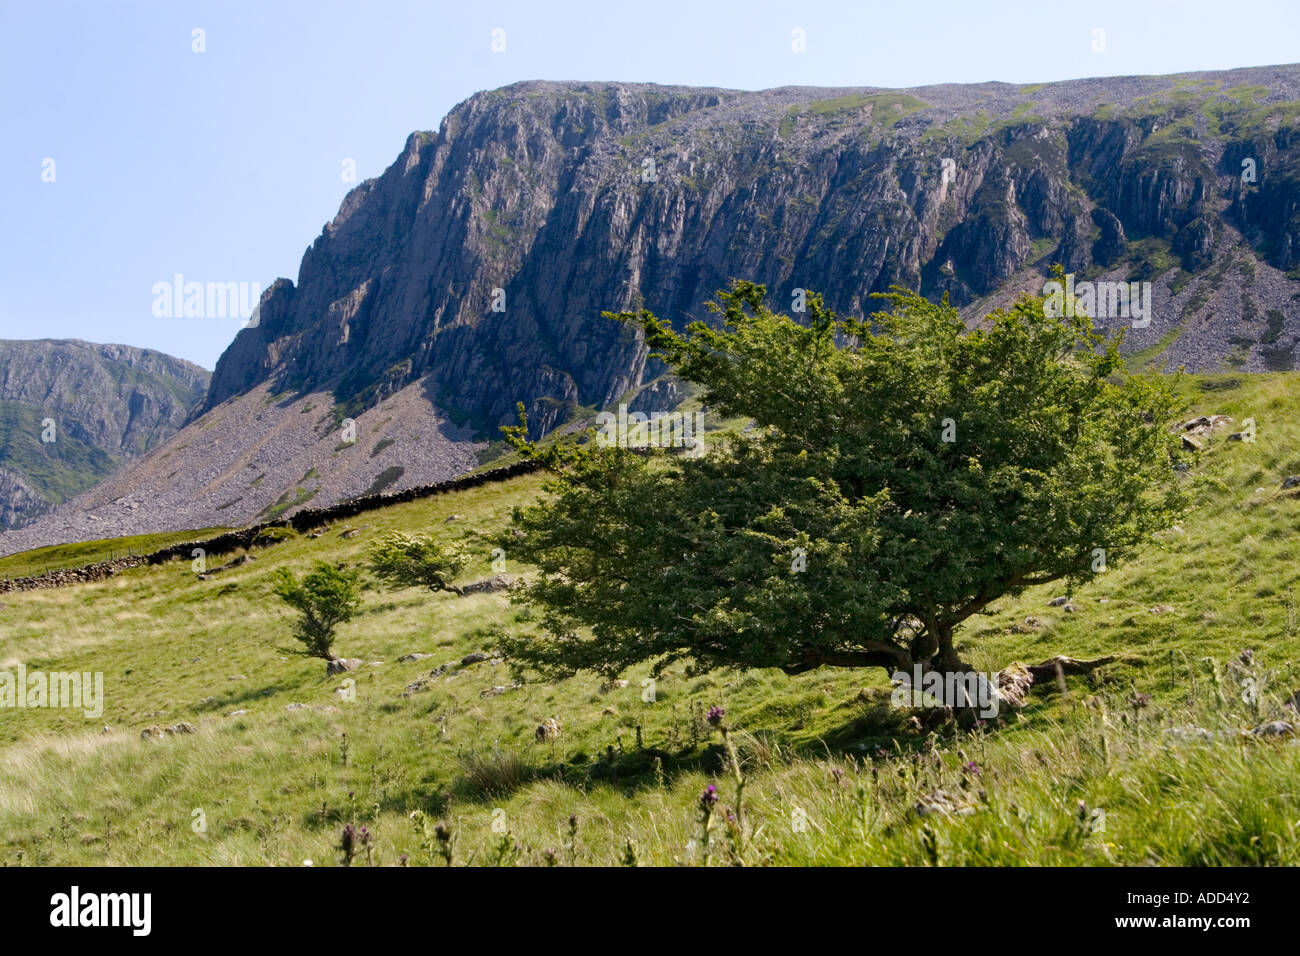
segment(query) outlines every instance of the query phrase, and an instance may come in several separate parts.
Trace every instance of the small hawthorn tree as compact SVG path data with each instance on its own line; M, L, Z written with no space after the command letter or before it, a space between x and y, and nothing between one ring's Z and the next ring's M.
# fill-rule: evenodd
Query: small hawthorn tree
M344 570L324 562L317 562L301 581L289 570L280 567L276 573L273 588L274 593L299 612L294 624L294 635L304 646L306 655L330 661L338 659L332 649L335 629L355 616L361 601L358 569Z
M1078 583L1113 565L1172 521L1181 503L1170 472L1174 445L1165 425L1176 409L1171 382L1126 375L1116 340L1104 340L1084 314L1054 318L1041 298L1025 297L969 332L954 308L901 290L881 297L891 308L867 319L839 318L813 294L803 323L768 310L762 285L737 280L708 305L721 324L691 323L681 335L648 311L605 315L639 327L653 350L683 379L704 386L703 401L723 417L748 417L757 426L747 434L711 438L703 456L644 455L590 441L539 447L527 439L526 423L505 429L511 445L549 466L548 500L514 510L513 554L540 569L520 597L537 608L544 635L507 638L511 656L551 677L588 669L615 675L633 663L652 661L657 671L682 658L694 674L721 666L774 667L793 675L825 665L966 672L953 638L963 621L1005 595L1061 578Z
M370 571L390 588L422 587L434 592L445 591L461 595L462 589L452 583L468 563L468 556L460 546L441 543L428 535L410 535L391 531L370 553Z

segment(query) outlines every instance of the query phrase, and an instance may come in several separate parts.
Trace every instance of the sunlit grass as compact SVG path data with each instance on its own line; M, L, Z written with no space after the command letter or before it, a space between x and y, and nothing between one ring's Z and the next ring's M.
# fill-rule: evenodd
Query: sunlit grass
M1300 687L1300 567L1295 560L1300 501L1279 484L1300 469L1300 376L1190 378L1186 389L1195 411L1231 414L1238 422L1215 434L1188 479L1196 505L1177 531L1160 535L1137 561L1108 571L1072 597L1073 614L1047 604L1061 589L1041 588L1000 602L960 632L963 653L975 667L994 671L1011 661L1120 652L1125 659L1089 680L1071 679L1067 696L1039 688L1024 711L972 735L947 728L932 737L891 706L884 672L825 669L792 678L772 671L720 672L688 679L680 666L661 677L649 702L645 667L626 672L627 687L605 689L596 675L513 688L508 665L485 660L430 679L433 668L494 647L496 633L533 626L502 594L454 595L368 589L359 617L339 629L336 651L366 661L349 684L295 653L286 610L269 591L275 567L305 571L315 559L362 564L367 548L386 530L427 531L465 542L477 559L464 581L491 575L491 537L514 505L538 495L542 478L531 476L389 508L254 551L256 560L200 581L187 561L136 569L96 584L4 595L0 612L0 666L103 672L105 711L95 720L65 709L0 710L0 859L11 864L333 864L342 825L354 821L372 832L371 863L441 863L437 840L416 826L414 810L450 828L454 863L702 863L707 855L698 796L712 782L720 792L719 814L735 803L719 734L702 720L707 706L725 706L745 764L748 835L737 848L717 820L707 842L708 861L756 864L1296 864L1300 802L1300 749L1289 739L1261 740L1242 733L1284 712L1283 701ZM183 723L197 731L142 740L141 729ZM536 726L552 716L564 727L559 741L538 742ZM1247 416L1256 419L1256 443L1225 440ZM918 813L939 791L962 815ZM410 651L433 655L411 663L396 660ZM1248 701L1246 678L1263 690Z

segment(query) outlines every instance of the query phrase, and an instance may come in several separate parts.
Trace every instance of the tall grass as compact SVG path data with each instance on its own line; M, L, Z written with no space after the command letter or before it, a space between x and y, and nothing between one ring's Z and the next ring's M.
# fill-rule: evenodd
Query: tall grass
M1139 559L1102 575L1072 599L1074 614L1047 604L1061 589L1039 588L990 608L959 635L966 658L983 671L1059 653L1123 655L1091 678L1036 690L1025 709L970 734L891 706L883 672L825 669L789 678L775 671L719 672L694 678L675 668L658 678L653 702L641 698L645 668L633 668L620 688L592 675L514 688L507 665L487 662L429 672L535 624L500 593L464 597L369 589L358 618L339 629L337 652L368 663L341 678L293 653L288 616L269 590L276 567L302 572L316 559L360 565L367 548L387 530L427 531L464 544L476 557L468 579L492 574L490 534L505 525L511 506L539 494L537 475L373 512L314 539L300 536L253 550L257 559L200 582L187 562L137 569L92 585L6 595L0 613L0 666L103 672L106 710L93 724L75 710L0 710L0 860L8 864L336 864L344 826L365 827L368 843L354 845L352 865L454 865L795 864L1295 864L1300 816L1300 751L1291 735L1268 739L1248 732L1274 718L1295 719L1284 703L1300 686L1296 547L1300 502L1279 483L1300 466L1300 377L1273 376L1189 379L1193 410L1256 418L1258 442L1230 443L1218 434L1187 478L1197 503L1179 530L1159 536ZM731 839L737 784L724 741L703 715L724 706L744 781L744 838ZM184 721L198 732L145 740L140 730ZM555 716L564 728L558 740L537 740L537 724ZM701 795L712 784L717 796L706 835ZM400 663L413 650L434 656Z

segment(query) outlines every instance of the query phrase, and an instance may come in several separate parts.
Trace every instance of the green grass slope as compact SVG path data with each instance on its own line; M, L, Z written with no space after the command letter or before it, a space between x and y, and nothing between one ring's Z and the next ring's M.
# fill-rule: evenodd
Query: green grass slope
M37 492L56 504L69 500L99 482L120 464L119 459L72 434L60 434L57 441L42 442L43 421L47 415L39 409L19 402L0 400L0 463L27 479Z
M47 571L80 567L128 555L146 555L175 544L212 537L231 529L218 527L209 529L154 533L47 546L0 557L0 577L17 578L38 575Z
M322 664L293 655L287 612L270 591L274 568L304 570L317 558L356 564L387 529L424 530L467 542L479 559L464 580L491 575L489 533L505 525L511 507L540 493L539 475L390 508L252 552L257 559L199 581L187 561L133 570L100 583L5 595L0 610L0 669L100 671L104 676L104 713L92 719L70 709L0 709L0 859L9 864L337 864L343 825L365 826L370 842L356 849L357 864L464 864L1297 864L1300 856L1300 748L1294 738L1262 739L1242 732L1288 713L1281 702L1300 687L1296 546L1300 499L1279 484L1300 469L1300 375L1190 378L1185 385L1193 410L1256 419L1257 442L1230 442L1218 431L1186 477L1196 504L1179 529L1161 535L1138 560L1106 572L1072 599L1073 613L1047 604L1058 593L1039 588L989 609L962 632L967 659L985 671L1019 660L1120 652L1125 660L1066 687L1037 689L1024 710L973 731L925 731L911 711L891 707L886 674L826 669L792 678L770 671L720 672L694 679L671 669L647 696L646 669L631 670L621 688L592 675L515 687L507 665L488 660L429 676L433 668L491 648L501 630L529 628L528 614L498 592L456 596L367 590L361 616L341 628L335 650L368 662L352 676L326 677ZM703 716L720 705L744 773L741 838L727 825L738 796L723 736ZM142 728L183 724L194 732L142 740ZM535 728L550 717L563 726L559 740L538 742ZM721 797L707 820L698 798L710 783ZM433 656L401 663L409 651Z

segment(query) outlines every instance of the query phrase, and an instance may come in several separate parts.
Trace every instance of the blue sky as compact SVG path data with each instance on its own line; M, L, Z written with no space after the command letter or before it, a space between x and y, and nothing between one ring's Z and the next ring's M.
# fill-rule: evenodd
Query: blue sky
M240 325L239 319L155 317L153 285L181 273L187 281L260 283L296 276L299 259L354 184L342 180L343 161L354 160L358 182L384 171L413 129L435 129L448 110L474 92L528 79L641 81L754 89L788 85L904 87L946 82L1037 82L1091 76L1170 73L1300 61L1300 5L1294 1L979 2L710 3L657 0L589 3L397 2L13 2L0 2L0 338L72 337L156 348L211 368ZM806 30L807 53L791 52L793 29ZM493 29L505 30L506 52L491 52ZM1093 30L1105 30L1105 52L1093 51ZM193 52L195 28L203 29L205 52Z

